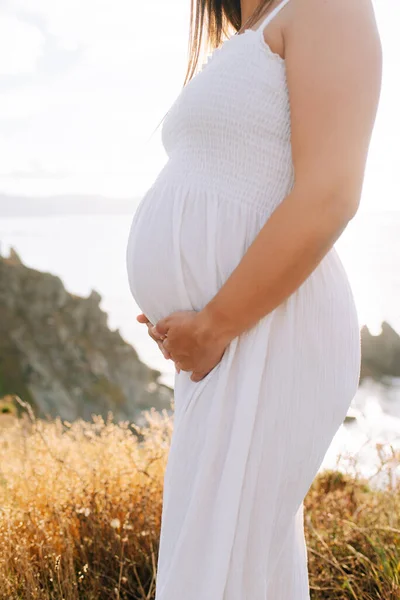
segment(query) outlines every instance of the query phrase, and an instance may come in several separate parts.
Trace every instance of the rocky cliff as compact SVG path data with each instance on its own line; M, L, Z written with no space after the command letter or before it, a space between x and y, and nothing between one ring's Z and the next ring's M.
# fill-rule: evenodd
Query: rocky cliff
M67 293L59 277L31 269L22 264L16 253L12 251L9 258L0 258L0 398L7 394L16 394L31 404L38 416L59 416L70 421L80 417L89 420L92 414L106 415L111 410L117 420L125 419L140 421L141 411L153 406L157 409L170 409L174 390L157 382L161 372L148 367L140 361L135 350L123 340L118 331L110 331L107 324L107 316L100 308L100 295L93 291L87 299ZM385 321L380 336L372 336L366 326L361 330L362 356L361 379L369 376L378 380L384 377L400 377L400 335Z
M378 336L372 335L365 325L361 331L362 360L361 379L368 376L378 380L386 377L400 377L400 335L393 329L389 323L383 322L381 327L382 331Z
M121 336L118 331L110 331L107 324L107 316L99 306L101 298L95 291L86 298L77 297L67 292L58 277L31 269L22 264L17 255L12 251L9 258L0 258L0 395L15 394L30 402L38 416L60 416L64 419L71 421L79 417L89 420L92 414L100 414L104 416L111 410L117 420L126 419L140 421L141 410L153 406L159 409L170 409L173 392L169 387L158 383L160 372L148 367L140 361L136 352Z

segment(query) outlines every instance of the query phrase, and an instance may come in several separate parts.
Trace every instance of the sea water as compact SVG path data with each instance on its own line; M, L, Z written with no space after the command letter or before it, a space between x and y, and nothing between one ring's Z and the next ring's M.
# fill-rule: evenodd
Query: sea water
M126 243L135 206L130 214L98 214L5 218L0 221L0 253L6 256L12 246L27 266L60 276L69 292L85 296L94 288L103 296L101 306L109 314L110 329L118 328L125 339L135 347L142 361L162 372L161 381L173 387L174 367L172 360L165 360L156 344L148 335L146 326L138 323L135 318L140 312L129 292L125 262ZM385 319L400 333L400 211L375 213L360 213L352 220L336 245L351 283L361 324L367 324L373 333L379 333L380 322ZM389 386L367 381L361 386L352 407L356 420L340 428L325 458L324 466L333 466L339 453L348 453L352 456L358 455L370 474L375 467L376 459L375 443L392 442L395 446L400 438L400 383L393 380Z

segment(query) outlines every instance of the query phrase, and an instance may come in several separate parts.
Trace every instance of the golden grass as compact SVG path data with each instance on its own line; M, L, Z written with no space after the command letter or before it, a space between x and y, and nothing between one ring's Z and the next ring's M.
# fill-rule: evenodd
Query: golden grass
M162 503L162 483L172 430L172 421L166 412L149 411L146 415L146 426L138 428L127 423L115 424L97 417L92 424L81 421L70 423L39 421L29 414L0 429L0 599L59 600L95 600L126 599L149 600L154 598L155 576ZM305 522L309 553L310 582L313 600L396 600L400 598L400 486L382 491L370 490L365 482L336 471L326 471L317 477L306 498Z

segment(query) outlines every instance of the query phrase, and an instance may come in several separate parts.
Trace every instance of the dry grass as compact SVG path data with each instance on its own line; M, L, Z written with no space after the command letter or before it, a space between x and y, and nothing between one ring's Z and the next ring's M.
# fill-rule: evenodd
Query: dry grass
M59 421L50 423L25 417L0 430L0 449L2 458L0 474L0 599L59 600L109 600L113 598L147 600L153 599L162 501L162 482L173 424L167 414L150 411L147 415L147 424L140 429L126 423L117 425L97 417L92 424L79 421L71 424ZM309 549L310 582L313 600L394 600L400 598L400 486L382 491L370 490L364 482L336 471L322 473L316 479L306 498L306 531Z
M325 471L316 478L306 498L305 507L306 536L309 550L309 572L313 599L324 600L400 600L400 487L382 490L370 489L366 483L334 471Z

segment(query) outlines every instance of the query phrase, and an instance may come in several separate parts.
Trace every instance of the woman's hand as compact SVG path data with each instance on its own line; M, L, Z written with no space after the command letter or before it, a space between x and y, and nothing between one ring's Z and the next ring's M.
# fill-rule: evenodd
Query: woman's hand
M230 340L223 336L212 323L204 311L177 311L158 321L154 327L155 333L164 338L162 345L175 362L177 370L192 371L191 380L197 382L204 378L220 361Z
M160 349L166 359L170 359L171 357L169 353L163 345L162 341L164 336L161 336L155 329L155 328L146 316L146 315L142 313L137 316L137 320L139 323L146 324L148 328L148 333L152 339L156 342Z

